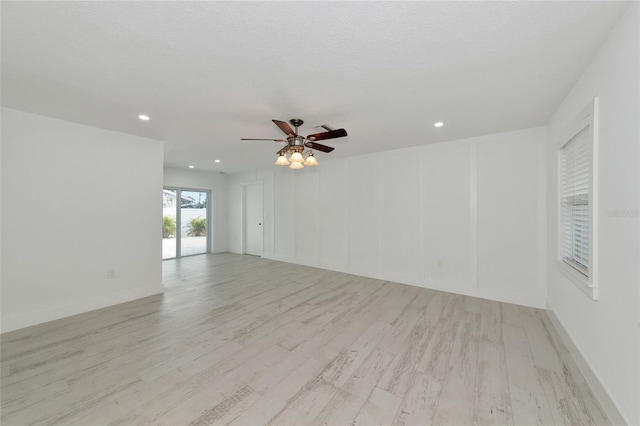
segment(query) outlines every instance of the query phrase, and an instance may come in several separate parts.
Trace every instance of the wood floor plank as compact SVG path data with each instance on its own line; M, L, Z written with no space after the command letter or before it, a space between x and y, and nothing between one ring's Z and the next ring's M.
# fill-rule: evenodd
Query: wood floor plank
M538 368L539 377L548 399L551 413L556 424L567 425L598 425L589 412L581 401L576 401L572 396L571 390L566 384L560 373L542 368Z
M586 380L580 371L568 349L566 347L559 334L551 322L547 314L540 310L536 310L535 314L541 321L541 323L550 337L555 343L555 347L558 348L558 356L562 362L563 370L563 377L568 386L578 389L572 389L573 394L578 400L582 399L584 405L594 419L599 424L608 424L609 422L601 406L597 401Z
M504 350L503 346L481 339L478 360L478 371L476 385L476 397L474 417L474 423L481 425L514 425Z
M442 388L441 382L437 379L426 374L418 372L415 376L411 385L393 422L394 425L405 426L422 425L426 426L434 424L434 420L439 401Z
M283 410L285 409L291 400L295 399L299 392L309 383L313 381L324 367L325 363L316 359L312 358L294 370L284 379L278 383L277 388L272 389L257 402L230 424L239 426L252 425L267 424Z
M540 426L556 424L562 424L555 422L546 396L520 387L516 385L511 385L510 388L511 401L512 405L514 422L515 425L540 425Z
M313 421L312 424L327 425L344 425L349 424L356 416L368 398L377 383L387 369L393 358L391 353L377 349L374 349L367 358L358 368L327 404Z
M381 389L376 387L371 393L353 422L353 426L362 425L389 425L395 417L402 401L402 399Z
M77 426L117 425L294 424L314 425L373 424L423 425L432 424L610 424L545 311L342 273L229 253L196 256L162 262L165 293L0 335L0 422L5 426L31 424Z
M520 310L524 319L522 327L525 331L536 365L551 371L562 372L562 361L558 355L560 351L556 344L543 327L542 322L536 315L533 309L526 309L521 307Z
M25 389L18 390L14 390L6 397L2 398L2 402L1 411L3 416L8 416L27 407L35 406L40 402L46 399L50 399L67 392L70 388L65 380L58 380L46 384L35 389L30 387Z
M502 344L502 329L503 317L501 304L487 300L483 300L482 304L481 325L481 335L482 339L488 342L496 344Z
M537 369L524 328L512 324L522 324L516 310L509 323L502 324L506 359L514 422L516 424L527 422L538 425L553 424L553 419L547 398L539 378ZM505 312L505 321L510 314L506 314L510 309L506 307Z
M183 373L196 378L199 383L207 383L225 375L252 361L268 354L276 354L271 365L278 362L287 355L287 351L277 345L266 335L265 338L245 347L241 350L211 364L206 363L190 364L179 368Z
M505 303L501 303L502 311L503 317L502 315L503 324L507 324L522 327L522 319L521 312L518 306L513 304Z
M247 386L243 386L230 396L219 403L203 410L198 417L188 424L191 426L220 425L225 425L230 423L249 407L255 403L260 397L260 396ZM211 405L210 401L207 405Z
M505 356L509 379L510 384L531 390L533 392L540 394L544 393L541 385L537 376L536 366L526 334L523 328L504 323L506 324L502 324L504 341Z
M67 426L83 426L101 424L105 425L127 415L157 397L165 393L167 389L188 388L190 392L196 390L190 386L192 382L177 370L173 370L162 376L156 378L149 382L141 381L121 392L114 393L108 397L101 400L90 409L84 410L79 410L75 413L67 418L64 423Z
M181 383L177 384L172 387L164 388L164 392L147 402L139 406L120 417L108 423L113 426L118 425L123 426L135 424L160 424L165 413L169 412L172 408L177 406L203 390L202 386L193 380L190 380L185 383Z
M477 297L464 296L463 308L466 312L480 314L482 313L482 299L476 298Z
M449 373L449 359L453 349L453 345L459 322L459 315L447 318L441 317L436 324L434 328L430 339L418 367L418 371L425 373L438 379L443 381Z
M586 421L592 421L596 424L607 424L609 421L590 390L585 378L580 374L579 370L557 332L543 312L529 308L520 307L521 314L526 320L523 325L529 341L537 368L538 377L543 381L543 387L553 413L558 413L554 409L560 401L564 405L558 408L563 416L555 415L554 418L582 418L577 410L583 410L586 414Z
M320 376L313 379L304 385L270 421L268 425L309 425L322 409L332 398L337 392L336 387L329 383Z
M388 324L380 322L375 322L361 335L360 335L354 343L344 350L334 359L323 373L323 379L332 384L339 387L344 385L346 382L360 365L369 355L374 349L381 338L392 326Z
M396 355L389 369L378 384L379 387L400 398L403 398L413 379L423 355L432 336L432 330L425 320L423 314L414 324L404 341L395 352Z
M150 367L141 370L137 373L144 381L151 381L171 371L187 365L191 365L204 357L216 359L224 358L243 349L243 346L234 341L228 343L222 341L213 347L201 345L186 350L176 357L169 355L162 361Z
M436 380L441 384L440 396L436 411L433 415L435 424L471 424L474 419L474 413L476 394L476 385L478 372L479 342L480 327L479 314L475 314L465 311L460 314L460 320L457 324L456 332L448 363L448 372L443 379L439 380L432 376L425 376Z
M412 331L418 319L422 317L427 306L431 300L433 293L432 291L421 291L407 305L399 316L391 323L392 327L386 335L382 337L378 347L389 352L396 353L398 352L409 335Z

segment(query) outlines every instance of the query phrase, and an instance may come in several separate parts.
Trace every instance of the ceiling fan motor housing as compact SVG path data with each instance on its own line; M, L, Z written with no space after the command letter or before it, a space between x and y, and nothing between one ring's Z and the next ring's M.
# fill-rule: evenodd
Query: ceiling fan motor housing
M298 148L304 149L304 146L305 138L301 136L292 136L288 138L287 137L287 141L289 146L292 151L292 153L294 149L300 147Z

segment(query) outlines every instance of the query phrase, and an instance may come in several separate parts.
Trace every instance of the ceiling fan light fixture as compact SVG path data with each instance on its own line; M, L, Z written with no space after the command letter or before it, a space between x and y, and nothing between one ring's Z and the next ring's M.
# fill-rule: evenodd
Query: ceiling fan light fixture
M309 152L309 153L304 163L302 163L306 166L316 166L319 164L312 152Z
M304 121L298 118L292 118L287 122L273 119L272 122L286 135L286 139L257 138L240 138L244 141L270 141L286 143L286 147L280 149L276 152L277 158L275 165L281 166L288 165L293 169L300 169L306 166L318 166L319 164L313 153L315 151L327 153L333 152L334 148L315 141L321 141L345 137L349 134L344 128L336 129L326 124L318 126L325 131L305 136L300 135L298 132L299 127L303 125Z
M300 153L300 152L295 151L297 152L292 153L289 159L290 162L295 163L302 163L305 161L303 157Z
M275 163L275 165L284 166L289 165L290 163L286 157L282 152L279 157L277 159Z

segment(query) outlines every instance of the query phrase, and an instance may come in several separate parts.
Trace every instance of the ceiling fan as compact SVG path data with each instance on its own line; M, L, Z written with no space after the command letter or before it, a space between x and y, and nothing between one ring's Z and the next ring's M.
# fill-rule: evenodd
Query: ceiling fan
M271 120L287 135L286 139L265 139L241 138L241 140L265 140L279 142L286 142L287 146L276 152L279 156L276 165L290 165L290 168L298 169L303 167L303 165L312 166L316 166L318 163L313 154L312 150L316 150L328 153L335 149L329 146L318 143L315 141L344 137L348 135L345 129L333 129L326 124L318 127L323 127L327 131L309 135L305 137L298 135L298 128L303 124L303 120L297 118L293 118L288 121L295 129L294 131L288 123L278 120ZM305 160L302 155L305 148L309 148L307 159ZM290 154L289 158L285 157L288 152Z

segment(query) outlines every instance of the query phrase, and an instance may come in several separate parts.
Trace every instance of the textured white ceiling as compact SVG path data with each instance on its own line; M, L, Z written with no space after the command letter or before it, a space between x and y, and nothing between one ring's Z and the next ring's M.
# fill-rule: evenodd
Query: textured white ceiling
M145 2L1 2L2 69L2 105L165 141L165 165L181 168L193 163L197 169L231 172L270 167L280 146L273 142L240 142L241 137L271 138L284 136L270 119L304 118L301 134L316 133L314 126L326 123L349 130L349 137L326 142L337 149L331 154L318 153L318 160L412 146L546 124L549 117L605 38L629 3L621 2ZM136 119L141 112L152 116L148 123ZM434 121L445 121L444 128L434 129Z

